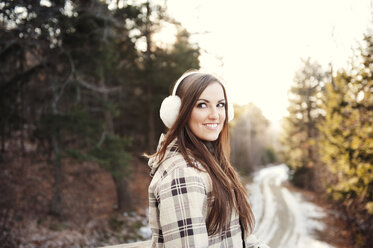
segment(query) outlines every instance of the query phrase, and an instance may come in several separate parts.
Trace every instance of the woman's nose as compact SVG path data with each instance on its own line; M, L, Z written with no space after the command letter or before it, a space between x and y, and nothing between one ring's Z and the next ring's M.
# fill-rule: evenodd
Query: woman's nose
M219 115L218 110L216 107L212 107L210 108L209 117L211 119L218 119Z

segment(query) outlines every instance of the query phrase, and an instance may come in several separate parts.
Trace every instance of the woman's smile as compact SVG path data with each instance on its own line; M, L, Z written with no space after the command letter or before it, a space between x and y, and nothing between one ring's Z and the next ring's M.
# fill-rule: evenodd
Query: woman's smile
M217 123L209 123L207 124L203 124L207 127L205 128L212 130L216 130L219 124Z

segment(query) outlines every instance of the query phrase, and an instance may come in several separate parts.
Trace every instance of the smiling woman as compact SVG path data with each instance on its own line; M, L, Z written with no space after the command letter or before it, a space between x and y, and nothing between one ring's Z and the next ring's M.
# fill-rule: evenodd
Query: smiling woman
M149 187L149 221L152 232L152 247L253 247L264 248L268 246L257 241L252 234L254 226L254 217L247 199L247 194L229 160L229 140L228 121L233 120L233 109L229 102L224 86L214 75L193 71L183 74L175 84L172 95L164 100L161 107L161 118L169 129L166 135L162 135L156 153L149 157L149 164L153 178Z

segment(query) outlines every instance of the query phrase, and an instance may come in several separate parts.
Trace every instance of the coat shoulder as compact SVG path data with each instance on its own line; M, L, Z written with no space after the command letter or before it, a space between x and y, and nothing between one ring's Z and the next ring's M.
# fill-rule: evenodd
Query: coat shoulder
M204 183L207 191L210 192L211 190L211 180L207 172L206 172L201 169L202 167L199 163L194 160L191 160L196 163L191 166L179 152L173 156L163 161L162 161L153 177L153 178L149 187L149 191L155 192L157 187L162 184L165 183L180 173L175 173L178 171L183 171L185 175L199 177Z

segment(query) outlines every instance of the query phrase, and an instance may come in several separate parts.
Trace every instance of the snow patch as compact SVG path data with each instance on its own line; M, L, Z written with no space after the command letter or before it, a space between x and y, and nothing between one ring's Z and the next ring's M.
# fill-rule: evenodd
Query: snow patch
M325 225L321 222L321 218L325 216L323 209L305 200L300 193L295 193L280 185L288 179L288 167L284 164L275 166L262 169L255 173L253 183L246 186L250 195L249 199L257 222L254 232L258 238L269 244L273 248L280 247L293 248L332 248L334 247L316 239L315 230L324 231Z

